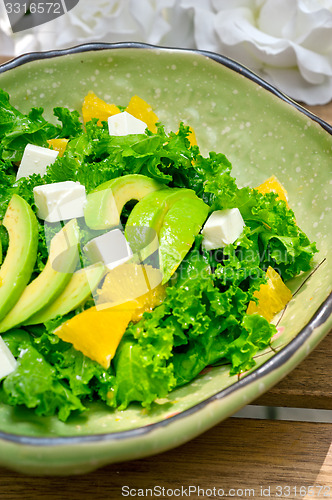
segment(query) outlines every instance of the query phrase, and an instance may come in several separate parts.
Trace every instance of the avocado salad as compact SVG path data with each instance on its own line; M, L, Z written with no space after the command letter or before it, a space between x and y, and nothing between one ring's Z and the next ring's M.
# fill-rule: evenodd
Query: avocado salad
M85 412L90 401L102 401L111 408L126 409L131 402L149 408L176 388L193 381L207 365L229 364L230 375L246 372L254 366L257 352L269 346L277 330L271 320L292 297L284 282L311 268L316 246L298 226L281 185L274 176L258 187L238 187L231 171L231 162L221 153L211 152L206 157L201 154L192 129L181 122L178 130L169 132L148 104L137 96L122 105L108 104L91 92L85 98L81 112L55 106L53 123L43 118L43 108L34 108L26 115L14 107L5 91L0 91L0 403L15 406L25 406L40 416L56 416L65 422L73 412Z

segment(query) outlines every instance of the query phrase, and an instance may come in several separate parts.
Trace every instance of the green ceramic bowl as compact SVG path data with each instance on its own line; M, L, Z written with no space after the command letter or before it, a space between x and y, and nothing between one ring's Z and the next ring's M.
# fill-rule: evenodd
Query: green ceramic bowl
M92 404L89 412L64 424L53 418L39 418L29 411L0 405L0 464L24 472L34 474L73 474L87 472L108 463L138 458L166 450L186 442L232 414L270 388L302 361L331 328L331 253L332 241L329 202L331 198L331 179L332 128L300 107L239 64L216 54L129 44L90 44L59 52L37 53L22 56L0 68L0 87L9 92L14 105L24 112L35 106L44 106L48 120L52 118L52 107L59 105L80 109L83 98L90 89L102 98L124 104L136 93L153 106L160 119L171 129L176 130L181 120L193 126L203 153L213 150L223 152L231 161L239 184L255 186L274 173L285 185L299 224L318 245L320 251L316 258L314 270L288 283L295 296L278 319L279 333L270 348L258 355L255 369L241 377L230 377L227 366L207 370L193 382L171 393L168 400L155 405L150 414L134 405L125 411L112 411L101 404Z

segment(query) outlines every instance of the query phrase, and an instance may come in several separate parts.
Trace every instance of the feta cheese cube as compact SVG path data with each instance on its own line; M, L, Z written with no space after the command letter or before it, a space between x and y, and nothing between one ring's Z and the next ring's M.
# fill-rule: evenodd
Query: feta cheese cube
M58 151L52 150L48 148L37 146L32 144L28 144L25 148L21 162L17 173L16 180L17 180L23 177L28 177L33 174L40 174L41 176L45 175L47 166L51 165L56 159L59 153Z
M207 250L211 250L224 247L235 242L239 237L243 231L245 224L238 208L232 208L234 209L229 209L214 211L207 220L201 232L203 236L202 246Z
M84 216L84 208L86 201L86 196L85 187L78 182L67 181L38 186L33 189L34 199L38 210L37 213L38 217L50 223L82 217Z
M147 124L125 111L114 115L108 118L108 126L110 135L119 136L123 136L131 134L144 134L147 127Z
M13 355L0 335L0 380L1 380L12 372L16 369L17 363Z
M88 258L93 262L103 262L108 269L110 270L129 260L133 255L128 243L123 233L118 229L114 229L95 238L90 241L85 245L84 250Z

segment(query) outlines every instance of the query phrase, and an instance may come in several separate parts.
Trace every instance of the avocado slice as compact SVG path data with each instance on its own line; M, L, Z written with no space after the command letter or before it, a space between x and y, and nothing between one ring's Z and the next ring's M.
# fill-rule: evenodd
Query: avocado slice
M162 189L164 185L146 176L138 174L130 174L110 180L100 185L88 195L86 205L84 210L85 220L88 227L92 229L107 229L118 225L120 221L120 216L123 208L126 203L131 200L140 200L150 193Z
M153 236L158 237L164 218L168 211L176 202L182 198L195 198L196 194L193 190L182 188L165 188L161 190L150 194L144 197L140 202L136 204L128 218L125 230L125 235L134 254L139 252L142 260L148 257L151 253L158 248L158 239Z
M28 203L18 195L14 194L10 201L2 223L8 232L9 238L9 246L4 260L0 270L0 320L2 320L13 307L18 300L29 281L37 258L38 234L38 223L36 217Z
M70 280L77 264L79 256L78 251L79 233L76 219L72 219L51 239L49 258L43 270L36 279L26 286L18 301L10 311L0 323L0 333L8 330L25 322L28 318L36 313L56 299L64 289Z
M159 236L159 255L160 267L163 277L162 284L166 283L174 273L190 249L194 241L195 237L199 232L207 217L209 212L209 207L200 198L188 198L184 197L176 202L165 215Z
M61 294L50 304L29 318L24 324L29 325L43 323L52 319L59 315L62 316L75 309L87 300L99 283L105 271L104 264L98 263L82 269L75 272L68 284Z

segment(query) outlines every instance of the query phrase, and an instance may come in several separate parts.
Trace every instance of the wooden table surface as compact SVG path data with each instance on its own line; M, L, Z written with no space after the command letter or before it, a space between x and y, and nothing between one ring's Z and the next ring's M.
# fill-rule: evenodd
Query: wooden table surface
M292 499L307 498L332 498L332 424L322 423L230 418L185 445L153 457L108 466L84 476L64 477L30 477L0 468L0 500L89 499L103 500L124 498L130 486L132 496L142 496L142 489L159 487L152 496L147 490L145 498L173 498L177 496L194 498L287 498ZM332 410L332 380L331 376L332 354L332 331L309 356L289 375L272 389L257 400L254 404ZM326 105L306 107L332 125L332 102ZM167 496L167 489L174 489L174 496ZM0 56L0 63L6 59Z

